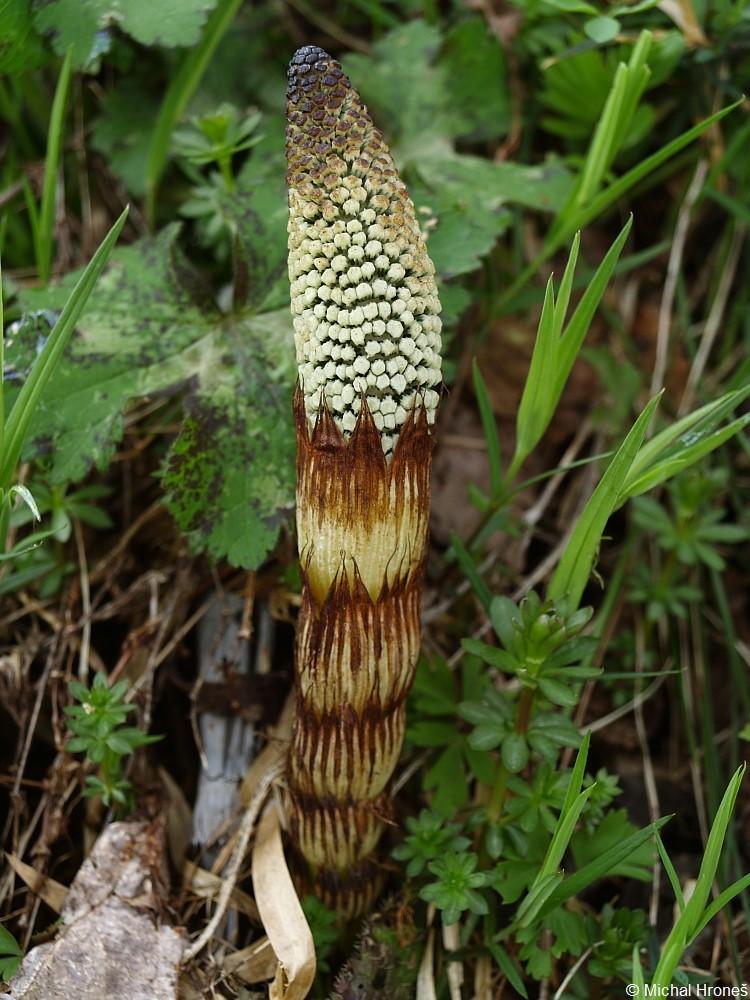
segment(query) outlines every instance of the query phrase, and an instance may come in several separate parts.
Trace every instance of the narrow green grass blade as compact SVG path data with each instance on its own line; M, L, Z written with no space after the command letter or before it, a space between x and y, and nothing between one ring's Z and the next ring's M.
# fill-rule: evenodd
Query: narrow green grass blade
M550 876L558 869L571 838L581 813L588 799L596 786L595 782L577 795L572 804L566 812L560 814L553 836L537 878Z
M39 210L37 205L27 177L23 176L22 181L23 194L28 215L35 255L38 265L39 253L39 229L40 225Z
M644 444L632 466L631 474L633 478L639 477L658 457L668 453L669 446L677 442L679 438L690 432L694 435L702 435L716 426L750 395L750 385L742 389L732 391L682 417L655 435Z
M554 872L543 877L538 875L526 896L518 908L514 924L519 927L529 926L536 918L540 910L562 881L563 877L562 873Z
M581 208L580 213L566 221L566 225L555 236L554 242L545 248L543 259L550 255L568 238L569 234L603 213L637 183L699 137L709 128L738 107L745 100L743 98L710 116L695 126L689 129L644 160L609 185L591 200L587 206Z
M68 299L51 333L43 350L36 360L32 369L16 399L5 428L5 447L0 460L0 488L7 489L11 482L31 420L48 380L52 376L62 353L65 348L89 296L124 225L128 212L127 207L112 227L92 258Z
M637 989L633 995L640 1000L646 996L645 985L645 981L639 955L639 945L633 945L632 959L631 983Z
M704 912L701 920L694 935L695 938L700 934L712 919L734 898L750 886L750 872L733 883L717 896Z
M745 414L724 427L682 449L678 455L662 462L657 462L654 467L633 482L627 482L621 502L638 495L664 482L676 474L694 464L706 455L715 450L750 424L750 414Z
M56 204L57 180L61 154L65 111L72 70L72 46L67 52L62 65L52 105L48 134L44 178L38 220L36 244L37 264L40 279L44 284L48 283L51 268Z
M729 783L716 814L710 830L694 891L681 915L675 923L663 947L652 981L652 986L669 986L674 972L686 948L702 926L706 904L712 887L724 842L745 768L744 763L735 773Z
M470 554L457 534L451 533L451 547L460 566L485 610L489 613L489 608L493 595L477 570L475 563Z
M678 906L681 913L684 911L685 905L684 897L677 873L669 857L660 835L657 832L656 839L656 844L662 862L670 882Z
M624 63L620 63L617 68L611 89L608 95L588 151L575 200L577 206L584 206L598 191L607 168L613 156L613 147L617 120L622 114L622 109L628 83L628 68Z
M0 259L0 456L3 456L4 446L5 424L4 383L4 315L2 269L2 263Z
M576 358L580 350L593 318L616 266L631 229L633 220L631 215L595 272L562 336L558 353L558 363L551 392L556 407Z
M628 77L626 91L621 113L615 122L615 134L613 144L615 156L624 144L638 106L651 74L647 61L652 42L652 34L645 29L640 34L632 51L628 64Z
M562 336L563 329L572 291L575 273L580 247L581 234L579 230L574 236L566 266L560 286L555 305L554 329L556 341Z
M588 580L606 523L616 506L629 470L642 442L661 394L650 401L638 418L613 458L588 502L575 527L548 587L548 597L557 602L566 597L570 603L571 610L577 608Z
M573 807L575 801L581 790L586 766L590 743L591 735L590 731L586 731L578 751L560 814L561 817L569 812Z
M546 429L553 414L556 404L550 391L558 364L557 359L559 342L555 335L555 307L553 281L551 276L547 283L544 301L531 361L516 419L516 448L509 472L509 479L513 478Z
M486 444L490 474L491 495L494 500L499 495L503 485L501 448L497 431L497 424L485 383L475 358L472 363L473 382Z
M510 956L502 946L495 942L490 942L486 944L487 949L511 985L524 1000L528 1000L528 994L522 979Z
M606 875L648 840L669 821L669 817L664 817L654 823L631 835L601 854L596 860L589 863L564 880L546 901L538 915L543 916L567 900L583 892L587 887Z
M201 40L186 56L172 80L161 104L151 142L146 168L147 196L146 209L149 222L153 226L154 221L156 190L168 157L173 129L194 93L219 43L230 26L243 0L221 0L207 21Z

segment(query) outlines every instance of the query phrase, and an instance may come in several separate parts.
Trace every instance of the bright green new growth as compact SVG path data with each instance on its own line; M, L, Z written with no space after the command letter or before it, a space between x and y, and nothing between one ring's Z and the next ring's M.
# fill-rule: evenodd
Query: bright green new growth
M126 681L120 681L109 687L105 674L98 672L90 689L78 681L70 681L69 691L80 704L66 706L64 710L67 716L70 730L73 734L65 747L69 753L85 753L88 762L97 766L98 774L87 776L84 794L88 797L100 796L106 808L112 805L124 808L132 804L132 787L124 775L124 759L138 748L158 741L161 736L150 736L138 728L124 725L128 714L136 707L123 701L129 685Z
M614 270L631 228L633 219L629 219L599 266L568 323L564 326L571 293L580 244L580 233L575 236L556 300L552 277L548 281L532 358L516 420L516 448L508 473L508 480L513 479L528 456L536 446L551 422L574 362L579 353L594 315Z
M540 266L554 254L574 233L605 212L638 183L687 146L741 103L742 99L722 109L680 135L618 177L611 178L611 168L624 143L650 76L650 70L646 63L652 43L651 32L643 31L634 46L628 63L619 65L606 100L604 108L588 148L582 169L567 201L557 215L544 241L541 251L505 292L501 300L508 303L538 271Z
M566 599L572 608L578 606L588 581L607 522L612 513L630 499L682 472L750 424L750 415L745 415L718 429L717 425L750 394L750 387L729 393L677 421L643 446L644 439L661 394L651 400L636 421L610 463L576 524L548 588L548 596L554 600Z
M653 990L666 990L672 982L677 965L687 949L709 923L733 899L750 886L750 874L741 877L716 896L712 903L708 903L745 769L744 763L733 775L726 789L710 830L695 887L689 901L685 903L674 868L660 845L660 853L674 891L680 913L660 951L660 956L650 983L651 995L660 995ZM648 996L638 950L634 948L632 963L632 980L641 990L634 995L643 998Z

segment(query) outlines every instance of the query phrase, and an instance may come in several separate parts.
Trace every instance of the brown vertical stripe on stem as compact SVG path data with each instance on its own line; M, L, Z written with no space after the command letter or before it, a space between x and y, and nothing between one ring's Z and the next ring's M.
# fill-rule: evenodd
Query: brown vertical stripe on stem
M403 742L406 698L411 687L420 643L420 595L428 529L430 467L440 371L439 308L434 273L409 199L384 142L355 91L334 60L320 49L309 47L298 52L291 65L287 135L290 269L299 379L294 404L297 438L297 524L303 583L296 647L296 712L288 764L287 805L291 837L319 895L345 918L359 914L371 904L380 884L375 851L390 810L388 787Z

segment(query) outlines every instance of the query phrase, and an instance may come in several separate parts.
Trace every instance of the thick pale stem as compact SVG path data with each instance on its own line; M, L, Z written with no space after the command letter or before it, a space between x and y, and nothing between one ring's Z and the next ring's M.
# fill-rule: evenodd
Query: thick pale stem
M313 877L318 893L345 918L365 911L380 885L374 851L390 811L388 787L403 741L406 700L412 681L420 644L420 593L427 538L430 467L440 374L440 312L434 272L409 199L380 133L337 63L321 50L309 47L297 53L290 68L287 142L289 197L289 270L300 381L294 402L298 446L297 521L303 585L296 649L296 715L289 758L287 806L292 839Z

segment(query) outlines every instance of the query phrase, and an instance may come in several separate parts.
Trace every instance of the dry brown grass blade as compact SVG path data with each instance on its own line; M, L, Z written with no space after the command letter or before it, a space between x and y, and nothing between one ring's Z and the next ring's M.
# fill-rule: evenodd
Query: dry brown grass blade
M277 960L269 939L265 936L247 947L225 957L222 964L226 973L236 976L249 985L267 981L275 976L277 967Z
M313 939L294 887L284 856L278 812L272 805L264 814L259 826L252 858L252 875L256 900L263 924L278 961L276 978L269 988L269 1000L305 1000L315 977L316 963Z
M200 898L211 899L217 899L223 886L223 878L203 868L188 860L182 867L184 888ZM229 905L248 916L254 923L260 923L260 918L253 898L239 888L234 888L231 894Z
M67 887L33 868L19 859L15 854L6 853L6 857L10 866L29 888L32 892L39 896L47 905L57 913L60 913L68 891Z
M211 941L223 918L238 880L241 866L247 850L250 839L254 831L258 814L272 785L280 775L283 765L277 761L267 772L260 782L241 820L234 843L233 852L222 880L215 911L200 935L183 953L183 963L190 961Z

